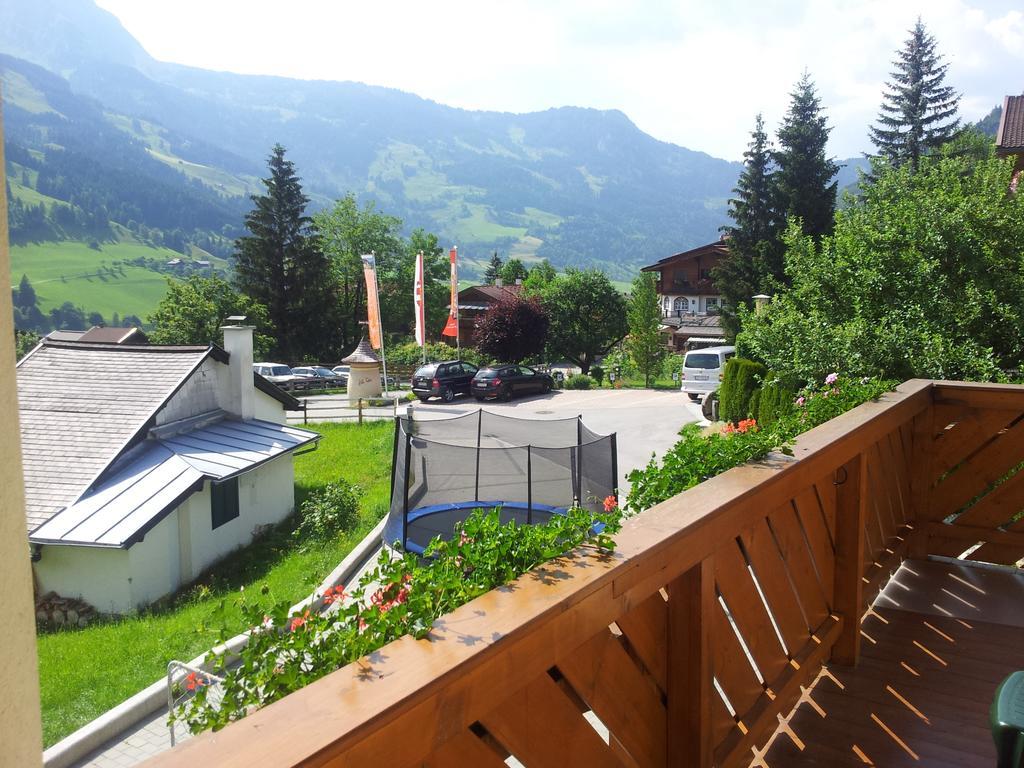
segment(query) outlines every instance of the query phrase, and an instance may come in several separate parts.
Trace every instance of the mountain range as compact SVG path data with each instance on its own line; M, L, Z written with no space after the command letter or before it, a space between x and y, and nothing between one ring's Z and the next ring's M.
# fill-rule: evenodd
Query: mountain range
M122 170L179 190L216 209L220 226L189 227L188 222L143 222L148 226L180 229L188 239L201 232L211 246L211 233L236 234L248 201L233 199L256 190L270 148L278 141L286 147L316 208L350 191L403 220L407 228L423 227L460 246L463 253L482 265L493 250L527 259L548 257L556 266L599 266L620 279L630 279L638 265L716 238L741 165L657 140L642 132L621 112L567 107L526 114L471 111L452 108L401 91L351 82L306 81L208 71L157 61L111 15L88 0L8 0L0 9L0 33L9 145L36 152L38 165L49 161L46 137L63 127L82 134L72 150L102 166L120 165Z

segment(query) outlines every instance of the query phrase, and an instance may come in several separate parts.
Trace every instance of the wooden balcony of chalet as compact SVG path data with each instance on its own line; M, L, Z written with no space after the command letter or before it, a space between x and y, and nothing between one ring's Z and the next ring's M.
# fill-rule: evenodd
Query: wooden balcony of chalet
M868 403L800 437L793 455L731 470L628 520L613 557L587 551L553 562L439 620L430 640L404 638L217 733L204 735L155 760L161 766L634 766L993 766L995 759L987 712L996 686L1011 671L1024 668L1024 577L1016 565L1024 556L1024 425L1024 388L914 380L877 402Z

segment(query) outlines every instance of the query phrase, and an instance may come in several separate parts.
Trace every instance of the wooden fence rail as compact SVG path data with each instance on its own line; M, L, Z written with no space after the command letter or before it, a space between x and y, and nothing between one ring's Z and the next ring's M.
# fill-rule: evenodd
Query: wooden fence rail
M908 552L954 551L977 538L1002 563L1024 554L1024 525L1002 513L1023 498L1014 470L1024 458L1024 390L913 381L798 438L793 454L728 471L627 521L611 557L585 551L554 561L438 620L429 640L402 639L216 734L205 735L155 760L156 765L394 766L501 765L510 754L529 766L746 766L825 662L857 663L861 615Z

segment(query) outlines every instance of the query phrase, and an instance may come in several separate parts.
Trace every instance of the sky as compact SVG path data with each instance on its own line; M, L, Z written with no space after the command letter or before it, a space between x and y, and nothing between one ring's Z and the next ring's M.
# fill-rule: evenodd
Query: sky
M811 74L832 127L830 153L842 159L871 150L866 129L876 118L895 55L920 15L949 67L947 82L962 92L961 116L974 122L1009 94L1024 93L1024 5L1018 0L904 2L900 0L788 0L784 2L725 0L635 0L629 3L606 0L442 0L438 2L314 0L99 0L156 59L210 69L308 79L348 80L395 88L454 107L524 113L567 105L622 110L638 127L656 138L730 160L742 159L757 112L773 134L788 107L790 91L805 69Z

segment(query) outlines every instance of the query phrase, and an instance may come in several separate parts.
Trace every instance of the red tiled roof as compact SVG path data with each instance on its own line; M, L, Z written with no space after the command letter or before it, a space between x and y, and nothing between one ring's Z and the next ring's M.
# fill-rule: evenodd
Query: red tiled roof
M471 286L460 291L459 295L460 301L470 296L474 292L491 302L497 302L509 297L511 295L518 295L522 290L522 285L516 284L502 286L486 285Z
M1001 117L996 139L996 145L999 150L1024 150L1024 95L1017 96L1006 96L1004 100L1003 112Z
M640 271L656 271L661 269L668 263L710 254L723 255L727 254L727 246L724 238L712 243L706 244L690 250L671 255L660 260L654 264L642 267Z

